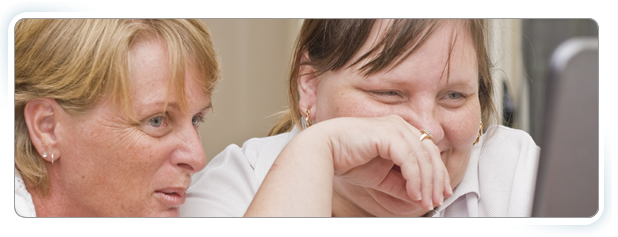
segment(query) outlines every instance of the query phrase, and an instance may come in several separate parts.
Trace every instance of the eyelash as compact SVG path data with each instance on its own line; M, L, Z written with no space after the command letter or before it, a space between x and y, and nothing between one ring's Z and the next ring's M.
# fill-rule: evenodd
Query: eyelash
M156 115L158 116L154 116L147 120L146 123L155 128L159 128L164 125L165 125L168 119L169 118L165 115ZM204 122L205 120L204 116L196 115L194 117L193 115L191 122L193 126L199 126L199 124ZM160 121L158 124L158 125L153 124L153 121L154 123L156 119L160 119Z
M373 93L378 95L391 96L401 96L399 95L401 94L396 91L374 91Z
M446 95L447 98L457 100L455 99L465 98L468 96L464 94L457 92L451 92ZM401 96L399 95L401 94L396 91L375 91L374 94L388 96ZM450 98L451 95L456 95L459 97L457 98Z

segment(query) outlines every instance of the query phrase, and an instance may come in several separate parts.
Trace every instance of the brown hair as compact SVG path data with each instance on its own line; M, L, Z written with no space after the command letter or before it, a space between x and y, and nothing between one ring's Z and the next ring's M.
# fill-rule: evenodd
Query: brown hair
M15 166L25 181L47 194L49 182L43 160L32 144L24 116L24 109L27 102L39 98L52 98L67 112L74 115L85 112L104 96L108 96L123 109L125 115L134 121L130 99L130 51L134 43L144 37L158 37L166 43L170 65L171 77L168 95L173 90L179 95L181 108L186 108L184 85L185 63L191 63L199 72L201 85L205 93L210 95L220 76L219 64L214 51L209 31L203 22L199 20L167 19L161 20L139 19L22 19L15 26Z
M376 19L312 19L304 21L297 39L290 72L288 96L289 109L279 112L279 120L269 133L270 136L289 131L295 126L301 127L300 120L302 115L298 104L299 100L298 83L300 65L310 65L316 70L315 77L325 72L338 70L345 66L359 50L367 39ZM436 29L444 24L446 20L440 19L396 19L391 22L389 27L376 44L366 53L350 65L350 67L370 57L370 61L358 69L366 76L384 70L392 69L423 45ZM460 20L471 35L476 52L479 77L479 98L481 106L483 124L487 127L492 119L496 118L497 113L492 100L493 86L490 71L492 65L490 61L487 49L487 21L480 19ZM301 63L301 58L304 53L308 53L309 60ZM445 68L447 73L449 68Z

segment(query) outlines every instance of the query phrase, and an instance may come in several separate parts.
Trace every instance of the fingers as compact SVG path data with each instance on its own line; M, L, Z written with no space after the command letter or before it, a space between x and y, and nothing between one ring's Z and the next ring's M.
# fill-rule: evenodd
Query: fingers
M419 166L421 178L422 178L421 187L422 196L421 205L424 209L432 210L436 203L440 202L435 200L439 198L433 198L434 191L433 193L434 188L438 188L435 182L435 176L437 176L434 169L435 165L432 161L431 157L430 152L425 149L423 149L415 153L418 154L417 160L419 160ZM423 147L422 144L423 142L421 140L421 147Z
M431 139L419 140L421 132L400 117L395 115L383 117L367 119L350 118L339 121L335 119L329 120L336 124L329 131L336 135L331 140L335 175L344 179L349 183L374 189L408 202L416 202L422 209L431 210L442 203L445 197L452 195L449 176L441 157L439 149ZM393 163L399 166L401 170L391 169ZM355 125L361 126L364 130L352 129Z
M414 159L408 160L410 161L399 164L401 168L401 172L403 176L406 181L406 189L409 196L413 201L422 201L424 197L421 187L426 186L422 184L423 179L422 178L420 165L418 160Z
M442 205L445 198L451 196L452 194L448 172L442 160L439 148L430 139L418 140L421 134L420 131L409 124L402 119L400 120L409 132L404 132L401 139L407 143L399 146L401 148L405 147L399 155L402 158L393 159L395 163L401 162L402 173L407 182L406 187L408 194L412 200L420 200L420 206L425 209L431 210L436 206ZM395 161L399 159L403 159L400 161Z
M424 199L431 200L422 194L427 191L426 190L428 186L426 178L431 176L431 172L423 172L423 168L431 167L430 160L425 156L417 153L423 149L417 138L416 142L410 142L413 135L407 132L405 127L403 128L400 126L409 126L399 117L391 117L390 119L395 119L395 127L389 131L389 140L378 147L379 155L382 157L387 158L400 167L401 174L405 180L405 190L411 201L421 201ZM391 192L385 192L387 193L394 196ZM428 202L425 206L429 206Z
M390 157L394 163L401 167L401 173L406 181L406 191L411 200L418 201L420 206L424 209L431 210L434 205L434 201L433 192L435 179L434 178L434 166L436 166L432 160L430 153L435 151L428 151L424 144L422 144L414 134L406 132L399 133L403 138L391 140ZM437 173L443 174L441 171Z
M444 194L446 185L445 183L445 179L447 175L446 169L443 164L440 156L440 152L434 144L429 141L425 140L426 141L422 141L427 149L431 151L427 153L430 157L432 163L433 173L433 195L432 193L433 198L432 201L434 205L432 206L441 206L443 202L444 198Z
M445 198L451 197L453 195L453 191L450 180L450 176L445 166L444 167L444 186L445 184L444 192L443 194Z

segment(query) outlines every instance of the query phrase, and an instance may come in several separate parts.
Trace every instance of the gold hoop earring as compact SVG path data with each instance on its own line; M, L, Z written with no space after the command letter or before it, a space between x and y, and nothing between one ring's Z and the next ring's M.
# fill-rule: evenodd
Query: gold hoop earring
M482 134L483 124L481 120L480 125L479 132L477 137L474 143L472 144L475 145L479 142L479 140Z
M310 111L311 107L309 107L306 111L305 124L306 122L306 128L309 128L312 124L311 120L309 119L310 113Z

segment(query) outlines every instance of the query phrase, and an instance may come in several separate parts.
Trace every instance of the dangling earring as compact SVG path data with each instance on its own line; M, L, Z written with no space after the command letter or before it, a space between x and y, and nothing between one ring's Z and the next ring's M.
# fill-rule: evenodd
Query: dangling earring
M312 124L311 120L309 119L310 113L310 111L311 107L309 107L306 111L306 115L305 120L306 124L306 128L309 128Z
M478 143L480 138L482 134L483 124L481 120L480 125L480 127L479 132L477 138L473 144L474 145Z
M54 156L52 152L51 157L51 162L53 165L54 161Z

